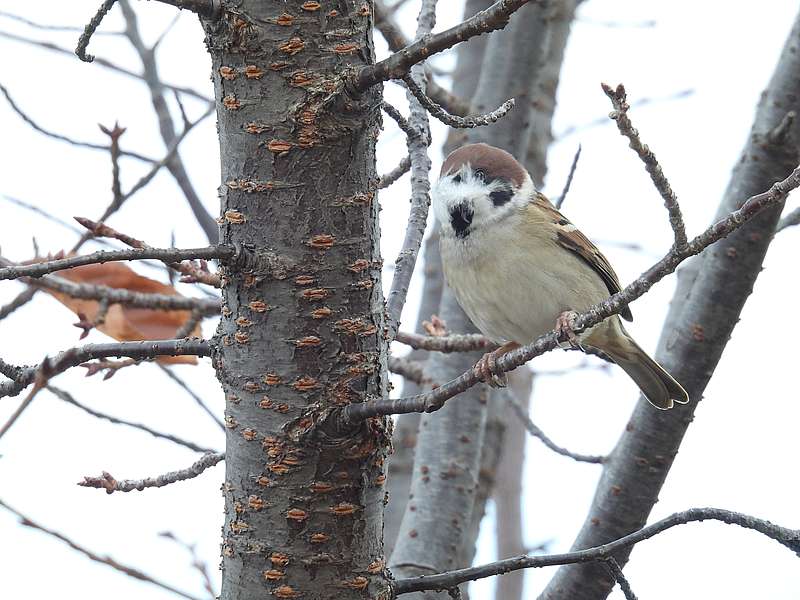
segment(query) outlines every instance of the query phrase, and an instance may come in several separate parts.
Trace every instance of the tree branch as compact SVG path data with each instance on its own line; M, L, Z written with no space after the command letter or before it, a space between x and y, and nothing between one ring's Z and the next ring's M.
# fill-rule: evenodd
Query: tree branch
M384 189L388 187L410 170L411 166L411 159L407 156L405 156L396 167L389 172L381 176L378 183L378 189Z
M576 320L575 331L580 331L597 324L644 294L656 283L673 272L684 260L699 253L715 242L725 237L749 221L763 209L780 204L790 192L800 186L800 166L785 179L776 183L767 191L748 198L741 207L711 226L680 249L673 247L668 254L620 292L580 314ZM437 410L450 398L481 382L480 377L473 369L431 391L413 397L384 400L374 400L347 406L342 411L342 416L347 423L376 415L400 414L408 412L431 412ZM502 373L518 367L535 357L558 347L560 341L556 333L549 333L538 338L532 343L507 353L497 359L497 373Z
M446 590L465 582L502 574L521 569L581 563L606 561L617 551L653 537L675 526L707 520L714 520L756 531L779 542L800 556L800 530L792 530L753 516L717 508L694 508L677 513L612 542L587 549L560 554L532 556L520 556L483 565L434 575L399 580L394 582L394 592L398 595L424 590Z
M22 277L39 278L46 274L71 268L93 264L100 264L108 262L148 259L155 259L167 262L175 262L190 259L223 259L230 258L237 253L235 249L228 246L221 245L190 249L160 248L138 248L109 251L103 250L87 255L75 256L26 265L13 266L0 268L0 280L15 279Z
M488 8L480 12L458 25L438 34L425 36L380 62L362 68L351 83L356 91L361 92L378 83L392 79L401 79L410 71L411 67L436 54L470 38L502 28L508 23L511 15L530 0L500 0Z
M78 482L78 486L105 489L107 493L111 494L116 491L125 492L136 490L141 491L147 488L156 488L197 477L209 468L214 466L226 458L223 452L207 453L188 468L170 472L154 477L150 477L138 480L117 480L107 472L104 471L100 477L84 477L84 481Z
M481 334L456 334L441 336L428 336L416 333L399 331L394 341L407 345L416 350L422 350L448 353L457 352L468 352L485 349L490 350L498 346Z
M0 499L0 507L4 508L19 518L22 525L38 530L65 543L74 550L92 560L106 565L124 574L134 578L154 585L189 600L200 600L198 598L150 576L137 569L123 564L108 556L101 556L79 545L64 535L41 525L33 521L22 513L13 508Z
M65 350L51 359L44 360L48 363L48 376L52 377L80 364L94 359L111 357L152 358L159 356L175 356L184 355L211 356L213 349L208 340L195 339L165 340L154 340L97 344L90 344ZM37 373L42 365L24 368L14 381L0 383L0 397L15 395L34 381Z

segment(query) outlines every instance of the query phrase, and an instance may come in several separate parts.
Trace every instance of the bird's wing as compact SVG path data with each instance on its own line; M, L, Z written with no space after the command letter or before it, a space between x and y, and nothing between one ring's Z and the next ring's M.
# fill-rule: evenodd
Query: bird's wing
M555 226L556 240L561 246L577 255L582 259L601 277L611 294L619 292L622 288L616 274L607 259L587 237L583 234L550 203L545 196L537 192L532 200ZM627 306L619 312L624 319L632 321L632 314Z

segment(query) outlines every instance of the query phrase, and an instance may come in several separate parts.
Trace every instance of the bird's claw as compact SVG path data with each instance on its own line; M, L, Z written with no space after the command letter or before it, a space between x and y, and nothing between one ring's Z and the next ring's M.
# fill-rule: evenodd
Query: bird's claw
M474 370L475 374L485 383L494 388L503 388L507 386L507 378L505 373L498 373L496 361L497 357L495 351L486 353L475 365Z
M574 330L575 325L578 314L575 311L569 310L561 313L557 318L554 330L560 341L563 340L573 348L581 348L581 345L577 336Z

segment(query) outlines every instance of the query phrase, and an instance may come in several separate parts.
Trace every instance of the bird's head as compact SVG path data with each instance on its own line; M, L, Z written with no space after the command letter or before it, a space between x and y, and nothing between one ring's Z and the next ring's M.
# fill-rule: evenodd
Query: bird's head
M532 180L523 166L509 152L481 143L462 146L447 157L442 167L439 180L433 186L431 196L435 215L441 224L443 236L466 239L474 230L483 229L500 222L527 205L535 191Z

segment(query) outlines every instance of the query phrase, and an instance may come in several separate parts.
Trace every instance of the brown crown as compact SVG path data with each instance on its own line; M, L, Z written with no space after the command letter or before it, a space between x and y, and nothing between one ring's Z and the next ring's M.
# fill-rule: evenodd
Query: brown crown
M517 160L509 153L504 150L482 143L464 145L452 152L443 163L440 176L446 175L458 171L463 165L468 164L472 170L482 169L491 178L499 178L509 181L518 189L526 179L527 172Z

